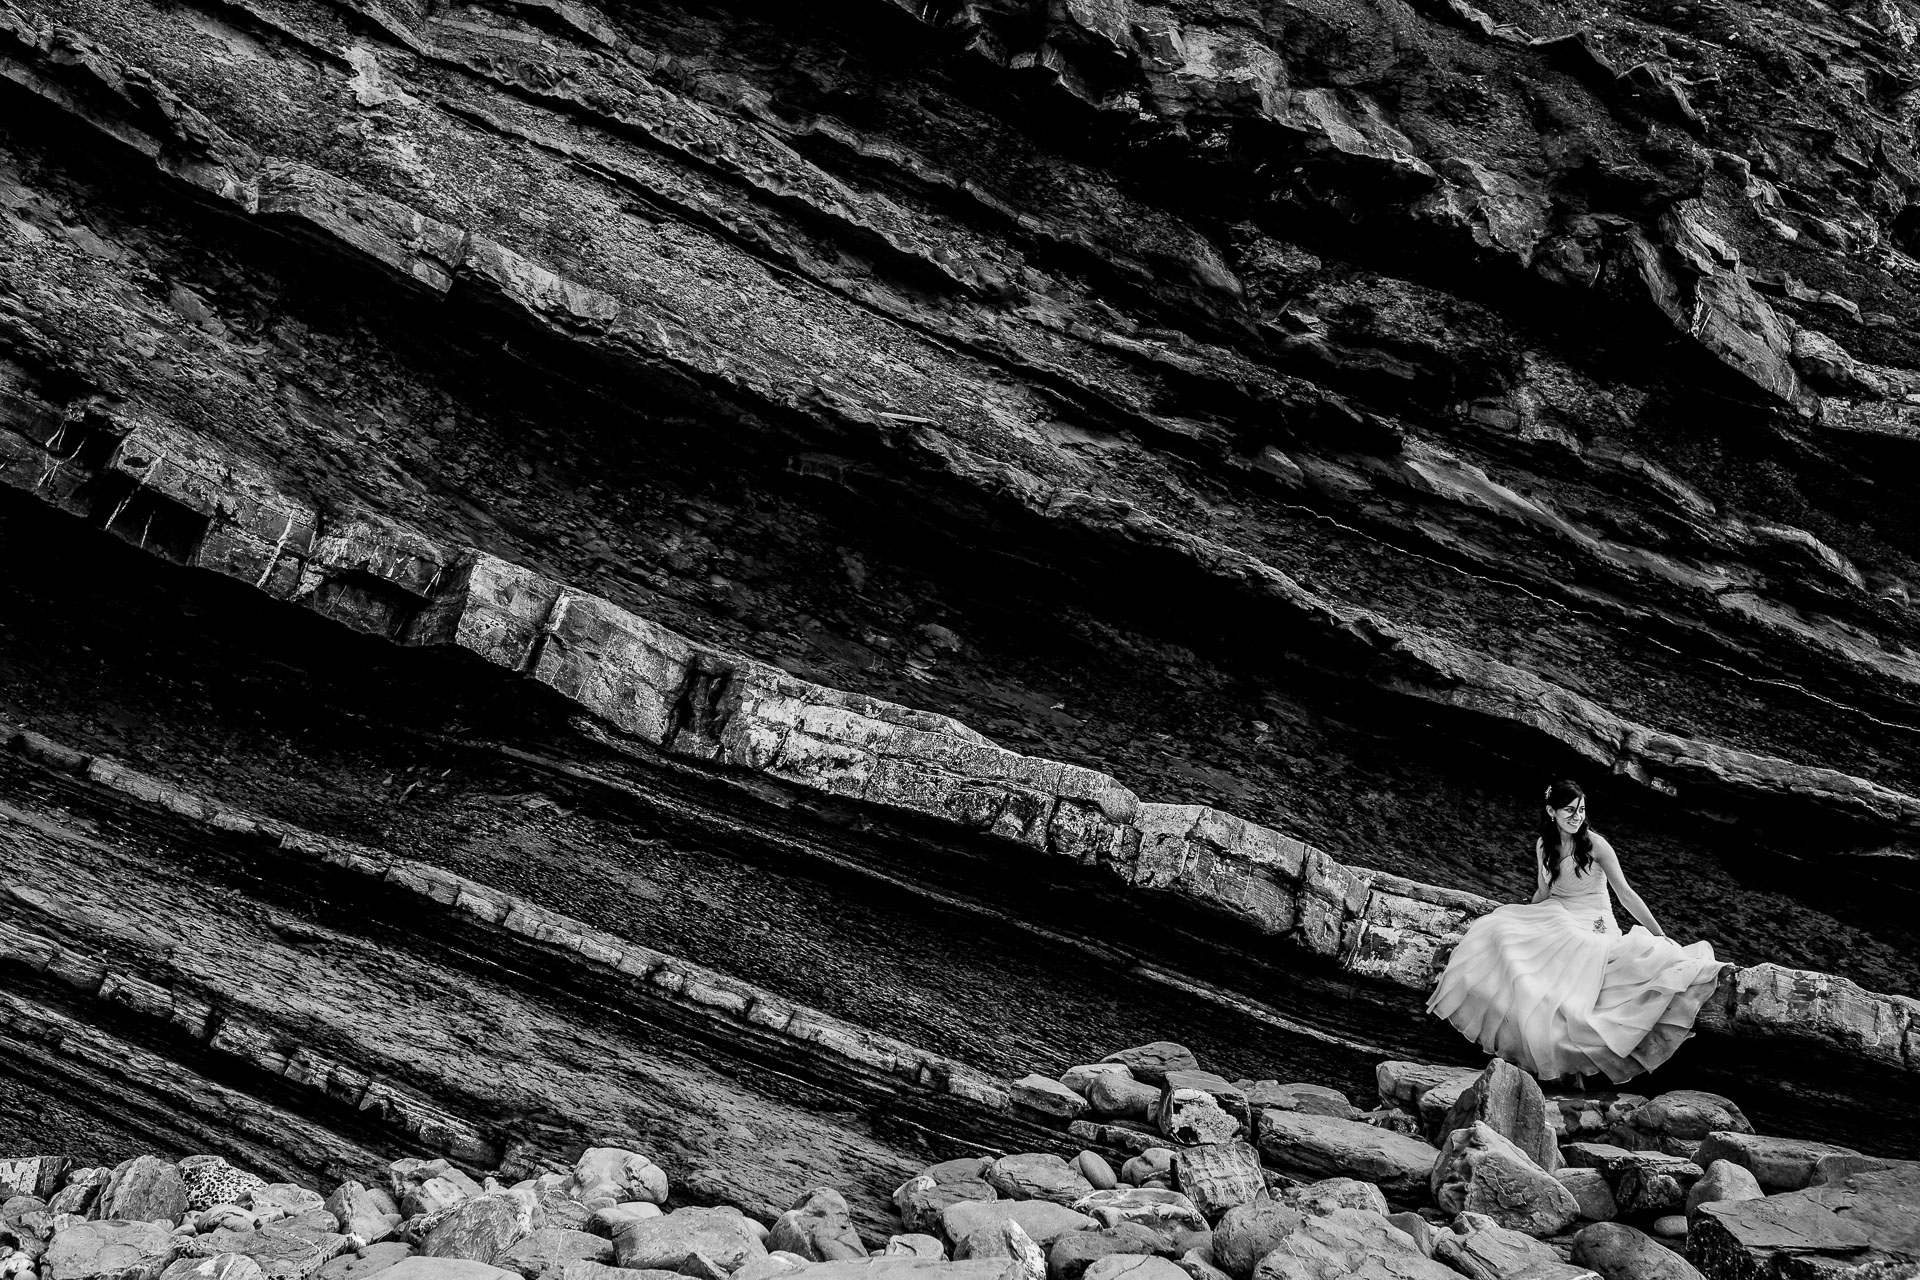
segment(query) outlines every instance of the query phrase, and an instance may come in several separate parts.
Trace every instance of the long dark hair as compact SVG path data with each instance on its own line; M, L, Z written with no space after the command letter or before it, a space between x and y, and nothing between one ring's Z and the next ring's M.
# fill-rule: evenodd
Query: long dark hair
M1560 868L1559 854L1561 831L1553 814L1543 812L1538 819L1537 828L1539 840L1537 856L1545 866L1548 885L1556 879ZM1574 781L1561 779L1548 786L1543 804L1546 809L1559 810L1585 798L1585 791ZM1592 837L1585 817L1573 838L1573 857L1576 874L1584 874L1593 864Z

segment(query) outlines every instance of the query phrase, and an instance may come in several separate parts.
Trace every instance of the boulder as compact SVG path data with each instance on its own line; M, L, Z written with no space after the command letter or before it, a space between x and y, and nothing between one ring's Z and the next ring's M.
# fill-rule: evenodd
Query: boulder
M630 1202L608 1206L594 1210L587 1219L582 1229L609 1239L615 1237L622 1228L631 1223L659 1218L665 1213L658 1205L645 1202Z
M1220 1108L1245 1123L1250 1122L1249 1101L1244 1091L1215 1073L1202 1070L1173 1070L1167 1072L1162 1085L1163 1095L1169 1091L1196 1091L1209 1094Z
M1105 1118L1122 1118L1145 1122L1153 1118L1161 1097L1161 1089L1126 1076L1110 1075L1093 1079L1086 1098L1093 1113Z
M868 1250L853 1226L847 1201L836 1189L822 1187L811 1190L778 1219L770 1231L766 1244L768 1250L788 1252L813 1262L868 1257ZM1058 1157L1050 1157L1064 1169L1065 1165Z
M1611 1131L1617 1143L1631 1149L1650 1149L1691 1159L1706 1136L1714 1132L1753 1133L1753 1127L1735 1103L1717 1094L1695 1090L1679 1090L1662 1094L1624 1114Z
M1383 1104L1415 1111L1426 1092L1437 1085L1456 1081L1462 1089L1479 1076L1478 1068L1438 1065L1396 1060L1382 1062L1376 1065L1376 1084L1379 1098Z
M1271 1200L1259 1200L1227 1211L1215 1226L1213 1238L1213 1262L1237 1280L1248 1280L1258 1263L1285 1238L1298 1228L1306 1215L1298 1210Z
M1213 1094L1202 1089L1177 1088L1170 1085L1161 1093L1154 1112L1154 1123L1161 1133L1181 1144L1223 1143L1235 1138L1243 1129L1242 1121L1223 1107Z
M262 1223L269 1223L324 1209L324 1198L311 1189L291 1183L260 1183L247 1193L246 1207L251 1208Z
M806 1280L1020 1280L1023 1273L1020 1264L1011 1258L988 1258L944 1262L931 1259L897 1256L855 1260L840 1260L809 1265L804 1272Z
M1503 1227L1486 1215L1469 1212L1456 1216L1449 1231L1434 1232L1431 1256L1472 1280L1500 1280L1539 1268L1559 1266L1561 1258L1551 1247L1526 1234Z
M667 1198L669 1188L666 1173L648 1157L624 1148L598 1147L587 1149L576 1162L572 1174L572 1198L595 1209L604 1204L635 1202L662 1204Z
M149 1221L107 1220L77 1222L55 1232L38 1266L42 1280L155 1280L177 1254L176 1242L169 1229Z
M48 1213L58 1216L63 1214L88 1215L112 1171L110 1169L81 1169L70 1174L68 1183L48 1199Z
M464 1200L416 1225L419 1254L426 1257L452 1257L493 1264L508 1248L545 1224L530 1193L494 1192Z
M1165 1236L1133 1223L1122 1223L1114 1227L1070 1232L1058 1237L1048 1249L1048 1275L1051 1280L1080 1280L1087 1267L1101 1258L1116 1254L1141 1255L1166 1253L1170 1246Z
M1650 1225L1649 1230L1653 1236L1666 1240L1682 1238L1688 1233L1688 1218L1683 1214L1672 1214L1655 1218Z
M1452 1133L1431 1169L1431 1193L1435 1204L1446 1213L1472 1212L1485 1214L1501 1225L1539 1238L1556 1234L1575 1221L1579 1209L1571 1193L1551 1174L1540 1168L1521 1150L1482 1121Z
M1062 1084L1083 1097L1087 1096L1094 1081L1102 1076L1117 1075L1132 1079L1132 1074L1124 1064L1116 1062L1103 1062L1072 1067L1059 1079Z
M1135 1080L1154 1086L1163 1085L1168 1071L1199 1070L1199 1063L1192 1053L1182 1046L1168 1041L1159 1041L1119 1051L1102 1061L1124 1064Z
M1832 1144L1727 1131L1715 1131L1706 1136L1692 1158L1694 1163L1703 1167L1717 1160L1727 1160L1748 1169L1765 1192L1795 1191L1811 1185L1821 1158L1834 1155L1858 1156L1859 1152Z
M610 1240L587 1232L563 1228L545 1227L534 1231L502 1250L494 1260L497 1266L520 1273L527 1280L545 1280L549 1272L556 1272L566 1262L577 1258L611 1265L615 1248Z
M1761 1198L1765 1194L1751 1171L1731 1161L1722 1159L1714 1161L1689 1190L1685 1204L1685 1211L1690 1217L1700 1205L1711 1202L1729 1202Z
M1259 1153L1244 1141L1186 1147L1174 1153L1171 1168L1175 1187L1189 1199L1207 1222L1214 1222L1229 1208L1251 1202L1266 1192Z
M1119 1180L1130 1186L1142 1186L1159 1180L1171 1186L1173 1150L1163 1146L1149 1146L1124 1163Z
M114 1168L99 1196L93 1215L103 1219L177 1222L187 1209L187 1186L176 1165L150 1156L140 1156L123 1162Z
M1553 1121L1558 1108L1550 1108L1534 1076L1501 1059L1495 1059L1452 1104L1445 1123L1448 1134L1480 1120L1525 1152L1538 1165L1550 1173L1561 1167L1557 1129Z
M1073 1206L1077 1212L1090 1215L1103 1226L1111 1227L1128 1222L1153 1231L1167 1238L1176 1254L1206 1244L1210 1235L1208 1224L1191 1200L1183 1194L1172 1190L1141 1187L1124 1187L1089 1194Z
M1336 1280L1352 1274L1370 1280L1458 1280L1454 1271L1421 1253L1411 1238L1380 1215L1351 1209L1336 1209L1328 1215L1303 1217L1298 1226L1284 1235L1258 1263L1252 1273L1254 1280Z
M411 1218L439 1212L465 1199L482 1194L482 1188L463 1172L444 1159L425 1160L409 1158L395 1161L389 1165L389 1190L405 1217Z
M775 1251L760 1257L751 1258L732 1274L734 1280L776 1280L814 1265L807 1260L791 1253ZM618 1280L622 1275L638 1277L641 1273L622 1273L616 1268L608 1268L614 1274L607 1280ZM938 1241L932 1241L937 1252L926 1256L944 1259L945 1251ZM655 1273L661 1280L665 1280L665 1273ZM921 1236L909 1238L928 1240L932 1238ZM903 1256L921 1256L911 1254Z
M378 1274L385 1280L519 1280L516 1273L486 1264L463 1259L427 1257L416 1255L402 1259L383 1269Z
M1437 1232L1433 1224L1416 1213L1403 1211L1387 1215L1388 1221L1412 1238L1416 1247L1424 1256L1433 1257L1437 1246Z
M1056 1080L1035 1074L1030 1074L1012 1082L1011 1093L1013 1101L1018 1105L1043 1114L1071 1120L1086 1113L1090 1105L1084 1096Z
M1740 1280L1771 1273L1781 1264L1789 1264L1796 1275L1822 1275L1844 1265L1880 1259L1920 1262L1920 1161L1880 1161L1848 1172L1827 1183L1755 1199L1703 1203L1696 1209L1687 1238L1686 1255L1711 1280Z
M1089 1184L1093 1190L1111 1189L1118 1185L1118 1178L1108 1161L1096 1152L1082 1151L1074 1159L1072 1166Z
M264 1184L261 1178L234 1168L219 1156L202 1154L183 1158L176 1166L187 1189L187 1211L199 1212L223 1203L240 1204L250 1202L252 1190Z
M1316 1084L1295 1082L1285 1083L1274 1080L1240 1080L1234 1086L1245 1095L1248 1107L1254 1112L1270 1107L1281 1110L1331 1116L1345 1119L1354 1117L1355 1109L1346 1095L1338 1090Z
M376 1272L383 1271L404 1259L414 1255L412 1247L395 1240L372 1245L357 1253L345 1253L326 1264L317 1275L320 1280L365 1280Z
M1217 1267L1198 1249L1187 1251L1174 1261L1189 1280L1232 1280L1226 1273Z
M1567 1167L1555 1171L1554 1176L1573 1196L1581 1219L1593 1222L1609 1221L1618 1215L1618 1206L1604 1174L1599 1169Z
M617 1267L679 1271L698 1253L727 1273L735 1272L747 1259L764 1255L767 1251L750 1222L736 1210L723 1208L682 1208L662 1216L627 1222L613 1236Z
M1423 1136L1435 1142L1443 1142L1452 1131L1448 1126L1448 1120L1460 1098L1471 1089L1479 1076L1479 1072L1467 1077L1444 1081L1425 1091L1415 1109L1420 1119Z
M1088 1266L1084 1274L1085 1280L1189 1280L1187 1273L1174 1262L1157 1256L1143 1255L1113 1254L1097 1260Z
M1669 1215L1683 1212L1690 1189L1701 1175L1698 1167L1688 1164L1683 1167L1658 1169L1636 1166L1622 1171L1612 1184L1620 1215L1642 1217Z
M1354 1121L1333 1117L1269 1110L1262 1113L1258 1127L1258 1145L1268 1162L1280 1171L1309 1179L1344 1176L1375 1183L1392 1199L1423 1202L1429 1195L1429 1176L1439 1153L1425 1142Z
M265 1274L254 1260L241 1254L224 1253L205 1257L180 1258L168 1265L161 1273L161 1280L263 1280Z
M941 1232L958 1259L963 1241L982 1233L996 1239L1002 1236L1001 1223L1010 1219L1018 1222L1025 1233L1043 1250L1068 1232L1094 1229L1101 1224L1092 1217L1048 1201L1019 1201L961 1202L944 1209L940 1219Z
M998 1193L984 1180L991 1161L975 1158L962 1158L931 1166L895 1190L893 1202L909 1232L935 1234L941 1231L942 1215L947 1208L962 1203L996 1200Z
M337 1221L342 1232L355 1238L361 1246L377 1243L392 1236L401 1219L389 1196L382 1192L377 1195L362 1183L355 1181L341 1183L324 1202L324 1207Z
M1282 1190L1276 1198L1282 1203L1299 1209L1304 1213L1323 1215L1336 1207L1368 1211L1389 1217L1390 1209L1384 1193L1374 1184L1350 1178L1332 1178Z
M1569 1260L1598 1274L1602 1280L1701 1280L1700 1273L1684 1258L1644 1233L1623 1223L1595 1223L1583 1229L1575 1236Z
M995 1161L987 1169L985 1179L1000 1197L1013 1200L1042 1199L1069 1206L1095 1189L1091 1182L1063 1159L1054 1154L1029 1154L1008 1155Z
M67 1156L37 1156L0 1159L0 1202L14 1195L32 1196L43 1201L50 1199L66 1182L67 1175L75 1166L75 1162Z
M957 1242L954 1251L954 1259L958 1261L1007 1258L1015 1265L1017 1280L1047 1280L1047 1255L1013 1218L1004 1218L993 1228L976 1231Z
M946 1257L945 1245L937 1238L927 1234L909 1233L890 1236L882 1252L882 1256L893 1257L901 1256L940 1260Z

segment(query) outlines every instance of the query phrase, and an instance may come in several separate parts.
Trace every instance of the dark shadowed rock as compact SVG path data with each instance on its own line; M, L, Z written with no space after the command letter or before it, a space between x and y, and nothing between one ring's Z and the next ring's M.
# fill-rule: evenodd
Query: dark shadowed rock
M1685 1254L1709 1280L1746 1280L1784 1264L1803 1274L1826 1274L1838 1266L1878 1260L1920 1261L1920 1161L1878 1161L1875 1167L1853 1171L1830 1183L1756 1199L1702 1203L1692 1216Z
M1593 1222L1609 1221L1618 1214L1618 1206L1605 1175L1600 1169L1569 1167L1556 1170L1554 1176L1573 1195L1581 1219Z
M1828 1156L1861 1154L1849 1148L1807 1140L1773 1137L1748 1133L1712 1132L1704 1139L1692 1158L1695 1164L1704 1166L1718 1160L1726 1160L1752 1171L1761 1188L1769 1193L1798 1190L1813 1182L1820 1160Z
M1627 1112L1612 1132L1621 1145L1636 1149L1651 1149L1692 1159L1702 1141L1712 1132L1752 1133L1753 1127L1735 1103L1720 1095L1694 1090L1679 1090L1662 1094Z

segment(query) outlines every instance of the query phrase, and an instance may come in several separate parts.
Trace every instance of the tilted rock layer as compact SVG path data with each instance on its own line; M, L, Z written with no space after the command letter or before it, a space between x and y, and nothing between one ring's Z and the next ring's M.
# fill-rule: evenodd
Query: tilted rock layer
M449 1075L504 1048L486 1033L402 1049L369 959L408 918L389 901L365 928L285 893L369 895L356 875L425 895L423 973L485 973L496 1027L539 1005L542 947L598 964L551 1013L546 1036L618 1035L581 1011L650 982L636 1012L730 1055L715 1080L800 1061L808 1086L756 1085L799 1151L855 1095L911 1098L915 1139L878 1111L859 1127L877 1167L1020 1120L1004 1087L1039 1043L1068 1067L1091 1046L1204 1016L1250 1078L1307 1078L1256 1056L1297 1054L1350 1074L1369 1053L1468 1054L1413 1013L1467 921L1531 887L1526 825L1546 777L1573 774L1671 933L1709 937L1734 964L1692 1053L1709 1084L1759 1052L1769 1132L1919 1126L1919 658L1910 598L1920 353L1913 348L1915 23L1901 3L1659 6L1593 15L1448 3L1188 8L1103 3L662 7L297 0L0 0L0 534L19 584L1 712L41 731L7 776L22 871L8 870L19 1035L46 1046L106 1037L181 1086L137 1115L104 1066L21 1074L48 1128L133 1136L211 1088L313 1125L283 1168L357 1167L394 1140L489 1167L572 1142L631 1085L592 1080L552 1115L529 1082ZM361 964L312 1010L244 1044L234 960L291 929L338 929ZM223 939L223 964L183 985L179 949L145 937L143 893ZM222 831L204 865L131 858L126 822ZM722 1145L718 1085L673 1062L712 1132L676 1131L690 1165ZM280 860L329 866L307 889L261 888L244 868L263 837ZM329 1097L357 1121L231 1067L222 1051ZM86 911L60 882L88 840L100 865ZM1005 931L1006 972L962 941L980 921ZM622 1140L675 1130L661 1103ZM1120 1012L1094 993L1123 973Z

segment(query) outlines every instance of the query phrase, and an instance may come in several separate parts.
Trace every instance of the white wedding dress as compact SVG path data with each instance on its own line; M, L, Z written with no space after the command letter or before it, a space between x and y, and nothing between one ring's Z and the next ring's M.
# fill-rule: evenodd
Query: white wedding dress
M1621 934L1604 872L1596 863L1578 874L1569 855L1542 903L1501 906L1472 923L1455 949L1428 1002L1428 1012L1445 1019L1482 1048L1549 1081L1572 1074L1603 1075L1616 1084L1661 1065L1690 1035L1699 1009L1715 988L1723 967L1706 941L1683 946L1637 925Z

